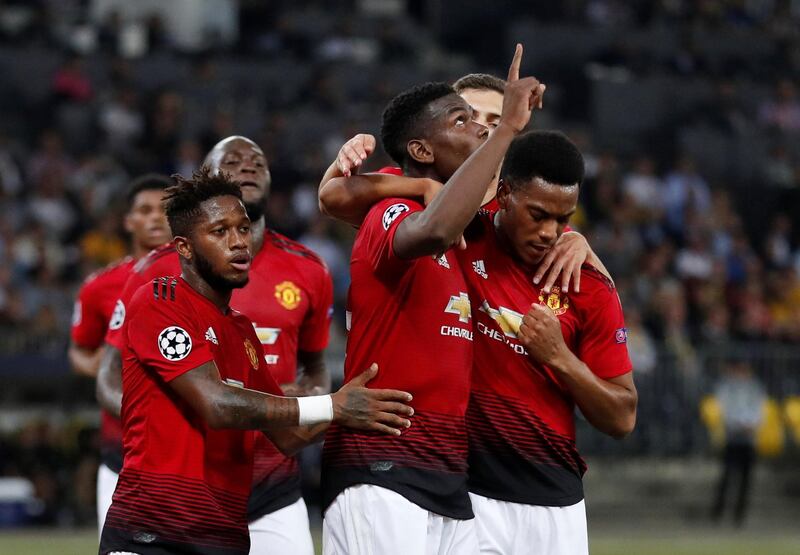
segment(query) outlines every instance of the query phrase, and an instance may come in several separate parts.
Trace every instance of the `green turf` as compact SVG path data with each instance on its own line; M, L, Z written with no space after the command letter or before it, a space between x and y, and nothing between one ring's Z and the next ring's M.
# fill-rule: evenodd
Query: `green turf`
M686 530L660 537L655 533L637 530L636 537L621 537L620 533L603 532L590 537L591 555L796 555L800 553L800 534L781 532L767 534L753 531L707 530ZM72 532L45 530L0 531L0 555L82 555L97 553L97 543L94 531L81 530Z

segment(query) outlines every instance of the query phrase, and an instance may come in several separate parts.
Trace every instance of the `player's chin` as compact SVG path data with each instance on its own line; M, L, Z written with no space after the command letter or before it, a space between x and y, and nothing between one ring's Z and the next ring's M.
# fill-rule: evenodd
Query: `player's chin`
M246 286L249 281L249 273L246 272L230 276L226 276L226 281L230 287L234 289L239 288Z

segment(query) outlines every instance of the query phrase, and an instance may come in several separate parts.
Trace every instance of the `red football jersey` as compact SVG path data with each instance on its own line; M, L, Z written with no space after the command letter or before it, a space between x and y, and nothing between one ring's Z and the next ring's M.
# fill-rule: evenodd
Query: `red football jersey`
M591 266L584 265L581 293L562 294L556 286L548 295L532 282L532 274L517 263L498 242L492 215L483 210L468 229L467 250L457 252L468 285L475 328L474 358L471 396L468 410L470 491L492 498L531 505L564 506L583 500L582 476L586 468L575 446L574 401L549 368L532 363L515 335L522 318L534 301L549 306L558 317L567 346L600 378L609 379L630 372L632 368L626 345L627 334L620 301L612 282Z
M113 312L106 331L105 342L122 351L125 345L126 314L128 305L134 293L144 284L157 277L181 274L180 262L174 244L170 242L154 249L136 262L127 280L118 295Z
M78 346L93 350L101 347L120 291L130 275L135 262L131 256L126 258L88 276L80 289L74 308L71 331L72 341ZM122 466L122 430L120 420L106 411L101 409L100 440L101 462L118 474Z
M392 244L397 227L407 216L424 209L418 202L395 198L385 200L372 207L356 237L351 256L351 284L348 301L349 334L345 363L345 380L349 381L375 362L379 365L378 375L368 386L378 388L394 388L411 392L415 411L411 427L399 437L357 431L333 425L327 433L323 454L323 507L327 507L341 490L362 483L376 484L398 492L414 503L439 514L456 518L470 518L472 514L466 488L466 446L465 412L469 394L472 341L468 299L464 277L452 249L440 257L428 256L409 261L396 257Z
M80 347L93 350L102 346L105 334L120 291L127 280L135 263L134 259L129 256L100 270L89 275L84 281L79 291L72 316L71 336L73 343Z
M234 290L231 301L231 307L249 315L264 350L267 367L279 383L294 382L297 370L297 350L320 351L327 347L332 310L332 281L325 265L311 250L270 230L266 230L263 246L253 259L250 272L250 280L244 288ZM256 433L256 443L253 479L253 492L250 498L248 517L251 521L293 503L300 498L300 472L297 458L284 456L262 433ZM152 251L137 264L121 295L118 324L115 330L110 329L106 341L117 346L125 326L124 316L125 306L133 292L156 277L181 274L180 260L172 242Z
M297 350L316 352L324 350L328 343L333 301L333 287L331 277L323 261L314 253L302 245L267 229L262 248L253 260L249 275L249 282L244 288L234 290L230 305L250 317L265 353L267 368L279 384L294 382L297 374ZM285 457L262 433L256 433L256 443L252 493L249 502L248 519L252 521L297 501L300 497L300 471L296 457Z
M249 545L246 512L251 483L254 435L252 431L211 429L204 420L170 389L170 381L210 361L215 363L223 380L232 385L280 395L282 391L267 370L261 347L249 318L231 309L223 312L207 298L193 290L182 278L162 277L140 287L132 297L128 306L127 340L123 352L123 388L124 464L102 534L101 552L130 551L144 554L159 552L248 553Z

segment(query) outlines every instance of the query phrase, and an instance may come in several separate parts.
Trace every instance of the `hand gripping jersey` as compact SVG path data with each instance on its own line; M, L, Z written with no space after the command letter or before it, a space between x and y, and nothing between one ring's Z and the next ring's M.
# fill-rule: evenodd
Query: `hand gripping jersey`
M469 433L469 491L494 499L534 505L563 506L575 504L583 499L582 476L587 468L575 446L574 401L549 368L531 362L516 336L521 320L532 303L541 303L549 307L559 318L567 347L600 378L609 379L632 371L626 344L626 331L620 301L612 283L592 266L584 265L580 293L562 294L557 286L548 295L532 282L533 273L520 266L498 242L491 213L482 211L467 231L467 250L457 252L468 284L475 330L472 388L467 418Z

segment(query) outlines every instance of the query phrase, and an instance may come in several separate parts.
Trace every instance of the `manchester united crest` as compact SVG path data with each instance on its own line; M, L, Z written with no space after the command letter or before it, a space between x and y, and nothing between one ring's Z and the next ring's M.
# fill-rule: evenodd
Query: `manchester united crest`
M274 296L282 306L288 310L292 310L298 307L301 301L301 291L292 281L284 281L277 285L276 284Z
M250 361L253 370L258 370L258 354L255 348L249 339L244 339L244 347Z
M559 286L553 286L549 295L542 290L540 290L539 300L540 304L544 305L551 309L556 316L559 316L565 313L569 307L569 300L566 294L562 294Z

